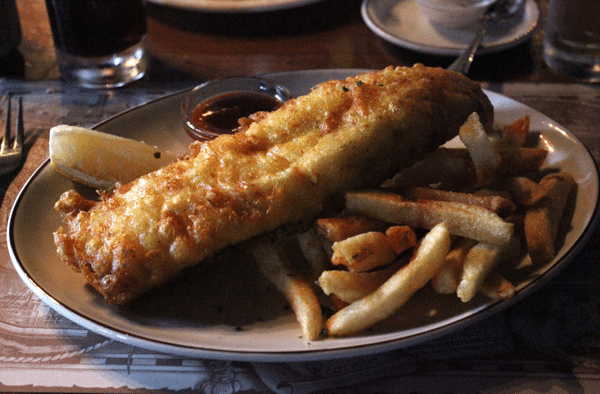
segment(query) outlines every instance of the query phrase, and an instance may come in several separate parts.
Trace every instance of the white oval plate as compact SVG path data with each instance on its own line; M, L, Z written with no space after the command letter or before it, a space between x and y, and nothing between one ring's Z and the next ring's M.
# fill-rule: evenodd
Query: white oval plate
M499 94L487 92L495 107L498 124L507 124L527 114L531 115L532 130L541 132L539 143L550 150L547 166L562 169L573 174L578 184L574 208L569 211L571 225L561 233L562 243L554 260L542 266L511 271L507 276L519 287L516 296L508 301L493 302L481 296L468 303L463 303L455 296L438 296L427 286L416 294L396 315L374 329L353 337L307 342L301 338L299 326L280 295L268 288L251 263L239 255L231 254L226 268L193 269L176 281L144 296L134 306L123 308L107 305L99 294L92 290L82 277L63 264L57 257L52 234L62 223L53 206L62 192L75 187L85 193L91 191L73 183L55 172L47 161L36 170L16 199L8 223L8 245L13 264L26 285L48 305L62 315L88 329L112 339L152 350L195 357L253 361L303 361L364 355L408 346L464 327L503 309L545 283L571 260L586 241L598 210L598 173L589 152L571 133L541 113ZM98 130L145 141L176 152L183 152L190 140L181 127L180 104L185 92L162 98L125 112L98 125ZM307 94L312 86L322 81L356 74L357 70L318 70L273 74L267 77L288 87L294 95Z
M364 0L361 9L363 19L369 28L381 38L391 43L414 51L437 55L459 55L468 45L474 36L477 26L475 25L470 29L461 29L443 28L432 24L419 8L415 0ZM491 28L478 49L478 54L498 52L520 44L527 40L536 30L539 26L540 12L535 0L527 0L522 18Z
M147 0L156 4L198 11L207 12L232 13L247 13L271 11L279 10L298 7L318 2L323 0Z

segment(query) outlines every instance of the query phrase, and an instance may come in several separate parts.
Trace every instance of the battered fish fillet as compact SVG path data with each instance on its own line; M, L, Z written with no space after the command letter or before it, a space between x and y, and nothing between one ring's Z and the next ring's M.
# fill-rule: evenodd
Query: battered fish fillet
M458 134L459 128L472 112L478 112L483 124L490 130L493 122L493 106L477 84L456 73L417 65L411 68L389 68L319 85L309 94L290 101L278 110L251 124L245 132L222 136L210 142L191 144L189 154L170 165L117 188L112 193L100 193L100 201L89 201L74 191L64 193L54 207L62 214L67 229L61 227L53 234L60 258L78 272L111 303L122 304L133 300L148 290L174 277L184 269L199 263L226 246L238 243L286 224L311 219L340 203L347 190L377 186L400 170Z

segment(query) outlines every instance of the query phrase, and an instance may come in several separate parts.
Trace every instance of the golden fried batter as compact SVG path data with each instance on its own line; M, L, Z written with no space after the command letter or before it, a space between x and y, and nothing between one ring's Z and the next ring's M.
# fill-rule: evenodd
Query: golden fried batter
M119 187L110 194L102 195L99 202L89 202L74 191L67 191L56 204L56 209L62 213L67 229L59 228L55 233L55 241L61 259L79 272L111 303L125 303L207 258L220 249L289 223L311 219L337 204L348 190L375 186L456 135L461 125L472 112L478 112L483 123L489 130L493 121L493 107L477 84L456 73L417 65L411 68L389 68L319 85L309 94L290 101L237 135L224 135L208 143L193 143L187 156L168 166Z

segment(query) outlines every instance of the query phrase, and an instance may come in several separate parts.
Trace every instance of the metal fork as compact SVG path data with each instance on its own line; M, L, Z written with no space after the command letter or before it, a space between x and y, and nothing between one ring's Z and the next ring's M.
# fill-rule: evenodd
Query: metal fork
M23 155L23 149L24 129L23 122L22 99L19 95L18 99L15 138L12 146L10 146L11 126L11 97L9 94L6 112L5 130L0 147L0 175L3 175L13 171L18 167L21 162Z

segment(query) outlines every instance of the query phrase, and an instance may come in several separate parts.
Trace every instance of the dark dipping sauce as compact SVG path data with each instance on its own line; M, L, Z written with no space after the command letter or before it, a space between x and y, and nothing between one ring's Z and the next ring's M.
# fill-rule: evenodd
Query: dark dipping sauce
M260 111L272 111L280 107L284 103L272 97L261 93L245 92L232 92L214 97L202 103L195 108L193 115L192 121L197 127L216 134L233 134L240 129L239 119Z

